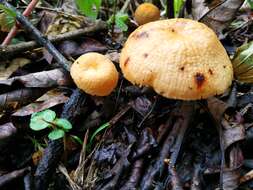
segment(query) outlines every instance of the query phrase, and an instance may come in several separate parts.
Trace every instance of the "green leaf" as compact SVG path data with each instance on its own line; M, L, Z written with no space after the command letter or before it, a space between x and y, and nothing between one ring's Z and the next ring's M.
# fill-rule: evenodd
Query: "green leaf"
M64 129L64 130L68 130L72 129L72 125L67 119L59 118L61 119L56 119L54 120L54 124L55 124L60 127Z
M54 140L64 137L65 133L64 130L60 129L54 129L53 131L48 134L48 138L51 140Z
M13 27L15 23L15 19L11 16L3 12L3 13L0 14L0 30L5 32L9 32L12 27Z
M253 83L253 40L252 42L245 44L238 48L236 53L232 61L234 72L235 78L241 82L249 83Z
M118 27L123 31L127 31L128 29L128 28L127 24L126 24L129 18L128 15L120 12L118 12L115 16L115 23L117 27Z
M0 5L0 10L2 10L7 14L15 18L16 18L17 15L16 14L14 11L8 8L1 4Z
M72 140L73 139L81 145L83 144L83 142L78 136L72 135L71 136Z
M97 129L93 134L90 139L90 143L89 144L91 145L96 135L103 130L109 127L110 127L110 123L108 122L104 124Z
M185 0L174 0L174 13L175 17L178 17L180 11L183 5L184 1Z
M76 0L76 3L80 11L87 16L93 19L96 19L98 15L98 11L99 12L102 0Z
M56 113L54 111L50 110L44 110L44 111L33 113L35 114L32 114L30 122L30 128L36 131L38 131L46 128L51 126L50 122L53 122L56 116Z
M249 4L251 9L253 9L253 0L247 0L248 4Z

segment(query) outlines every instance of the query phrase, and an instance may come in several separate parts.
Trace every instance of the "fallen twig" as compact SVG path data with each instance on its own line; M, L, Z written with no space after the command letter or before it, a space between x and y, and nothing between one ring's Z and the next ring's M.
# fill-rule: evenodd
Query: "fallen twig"
M69 71L70 67L69 62L53 45L47 38L42 35L40 31L29 22L29 20L18 11L10 4L5 0L0 0L0 3L4 5L16 13L16 18L22 26L23 28L27 30L27 32L33 36L37 42L46 48L50 54L54 57L58 64L59 64L65 69L68 71Z
M94 22L94 25L86 27L82 29L77 29L79 30L72 31L54 36L49 36L48 39L50 41L53 43L56 43L62 41L76 38L80 36L88 35L95 32L106 29L106 23L100 20L98 20ZM3 59L16 54L31 50L36 48L41 47L39 43L35 41L30 41L28 42L22 42L18 44L5 46L0 46L0 58Z

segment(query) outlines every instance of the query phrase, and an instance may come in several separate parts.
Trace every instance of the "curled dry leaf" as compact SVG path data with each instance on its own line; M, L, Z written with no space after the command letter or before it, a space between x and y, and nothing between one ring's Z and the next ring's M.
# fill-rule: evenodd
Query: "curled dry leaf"
M4 111L2 110L10 111L18 108L21 106L31 102L35 100L39 97L44 93L45 93L45 89L33 88L24 88L26 89L21 89L10 92L0 95L0 112Z
M13 116L25 116L33 114L33 113L41 111L52 107L59 104L65 103L68 99L68 97L63 94L60 94L47 100L43 102L35 102L28 105L22 108L21 108L14 113Z
M71 40L66 40L60 43L57 48L63 55L72 57L74 56L76 57L89 52L98 52L102 53L106 51L107 49L107 47L98 41L94 39L90 38L85 38L79 42L78 44L78 42ZM53 57L46 49L43 49L43 53L44 57L50 65L52 63Z
M54 69L54 70L38 72L36 73L32 73L27 75L21 76L13 77L9 79L3 80L0 81L0 85L6 85L10 86L15 82L19 82L25 86L26 87L33 87L46 88L56 86L67 85L71 83L71 80L68 74L64 70L60 69Z
M225 129L223 133L224 145L225 149L227 148L234 143L242 140L245 139L245 130L243 125L239 124L231 125L224 119L222 120L222 124Z
M215 7L211 9L205 14L200 18L200 21L204 23L215 31L217 35L221 38L222 38L222 31L231 23L234 18L236 13L238 10L242 5L244 1L245 0L226 0L219 4Z
M207 101L209 110L211 113L213 117L216 121L216 122L220 122L222 118L224 113L228 107L228 105L224 102L218 99L219 98L212 97L210 98L208 98Z
M222 183L222 187L221 189L229 190L229 189L233 190L231 189L236 189L237 186L238 188L239 183L239 179L240 175L239 170L238 168L234 169L226 168L223 172Z
M10 122L8 123L3 124L5 125L0 125L0 148L6 145L6 142L7 144L9 140L16 134L17 130L14 125Z
M78 43L72 40L67 40L63 42L58 46L58 50L65 55L70 56L79 56L85 53L90 52L105 52L107 49L105 45L94 39L86 37Z

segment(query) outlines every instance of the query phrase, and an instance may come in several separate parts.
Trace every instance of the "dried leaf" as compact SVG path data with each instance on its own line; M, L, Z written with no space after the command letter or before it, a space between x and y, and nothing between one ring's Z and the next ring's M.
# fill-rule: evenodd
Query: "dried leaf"
M4 125L0 125L0 147L2 147L6 145L6 142L7 144L9 140L16 134L17 130L13 124L9 122L10 123L5 123Z
M224 145L225 149L229 147L230 145L234 143L245 139L245 130L243 125L239 124L230 125L224 118L222 121L222 124L225 129L223 133Z
M214 8L209 10L204 16L200 18L200 21L204 23L214 30L219 37L221 38L222 36L222 31L231 23L234 18L236 13L238 10L242 5L244 1L245 0L225 0L224 2L219 4Z
M59 51L65 55L70 56L79 56L85 53L90 52L100 52L102 53L106 51L107 49L105 45L94 39L86 37L78 43L74 41L70 40L67 40L61 43L60 44L58 47Z
M194 20L198 20L205 14L209 11L209 8L206 6L205 1L206 0L192 0L192 5L191 10L192 16Z
M227 168L223 171L222 183L223 181L222 185L223 183L222 189L227 190L237 189L237 188L239 184L239 182L240 172L238 168L237 169L233 169Z
M76 15L73 15L61 14L60 13L56 15L49 26L48 26L46 34L48 36L54 36L60 34L61 34L79 29L84 26L86 21L85 17Z
M250 171L240 178L240 183L243 183L252 179L253 179L253 170Z
M6 80L10 75L11 77L11 74L19 68L22 67L27 64L31 62L29 59L23 58L16 58L12 60L6 68L6 64L2 63L0 65L0 80Z
M26 87L35 87L46 88L56 86L66 85L70 84L71 81L69 76L68 73L67 73L61 69L54 69L54 70L38 72L36 73L32 73L27 75L14 77L6 80L2 80L0 81L0 85L6 85L10 86L15 82L19 82L25 86Z
M143 116L144 116L149 112L152 105L151 101L148 99L144 97L138 97L134 102L133 106L134 110L135 110Z
M43 102L35 102L28 105L22 108L21 108L15 112L12 116L27 116L33 114L33 113L41 111L52 107L56 105L58 105L66 102L69 98L62 94L58 94L60 95L51 98Z
M35 100L39 97L44 93L46 89L32 88L24 88L26 89L21 89L10 92L0 95L0 112L4 110L7 111L11 111L20 107L21 106L31 102Z
M116 63L120 63L119 62L120 53L119 53L116 51L108 53L107 52L106 57L107 57L112 61Z
M207 100L209 110L214 118L218 123L220 122L222 118L224 113L228 107L228 105L224 102L218 99L219 98L212 97L208 99Z

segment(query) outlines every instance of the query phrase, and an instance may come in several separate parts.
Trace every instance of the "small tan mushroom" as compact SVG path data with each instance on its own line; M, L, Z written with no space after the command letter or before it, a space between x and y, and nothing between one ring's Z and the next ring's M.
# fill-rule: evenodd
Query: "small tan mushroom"
M82 90L91 95L102 96L107 96L113 91L117 84L118 80L118 73L115 66L114 65L107 57L101 54L92 52L93 53L87 53L81 56L75 61L71 67L70 74L78 88L82 89Z
M146 24L146 23L154 21L159 20L160 16L160 10L154 5L150 3L144 3L140 5L136 8L135 15L134 15L136 22L140 25Z
M215 95L222 94L231 85L233 78L233 70L231 62L224 48L213 31L204 24L188 19L170 19L152 22L144 25L136 29L128 38L121 53L120 62L120 66L125 78L134 84L141 86L151 86L159 94L165 97L175 99L190 100L203 99Z

